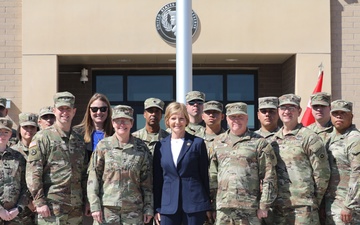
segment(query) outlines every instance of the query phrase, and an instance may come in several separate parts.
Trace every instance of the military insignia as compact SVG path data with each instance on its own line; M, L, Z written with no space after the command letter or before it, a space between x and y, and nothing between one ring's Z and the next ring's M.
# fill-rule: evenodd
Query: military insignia
M36 155L37 154L37 150L33 149L32 149L30 154L32 155Z
M37 142L36 141L32 141L29 145L29 148L33 147L37 145Z
M324 154L320 154L319 158L322 159L326 156Z
M159 11L156 17L156 29L161 38L165 41L170 44L176 44L176 2L172 2L162 7ZM193 37L196 33L199 25L198 18L197 14L192 10L192 35Z

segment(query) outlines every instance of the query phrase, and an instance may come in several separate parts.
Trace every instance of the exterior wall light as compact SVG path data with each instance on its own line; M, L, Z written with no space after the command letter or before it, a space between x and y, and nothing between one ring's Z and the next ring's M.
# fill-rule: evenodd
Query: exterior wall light
M81 75L80 80L84 85L88 80L88 70L85 68L84 67L81 71Z

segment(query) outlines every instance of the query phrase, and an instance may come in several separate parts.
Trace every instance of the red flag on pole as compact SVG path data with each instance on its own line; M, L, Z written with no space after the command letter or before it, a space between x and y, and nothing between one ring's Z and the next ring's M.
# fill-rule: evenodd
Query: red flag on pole
M309 99L308 104L306 110L302 118L301 123L305 126L307 126L315 122L315 120L312 114L312 109L310 104L310 100ZM313 91L313 94L322 91L323 75L323 68L322 64L318 67L320 68L318 77L318 81L316 86Z

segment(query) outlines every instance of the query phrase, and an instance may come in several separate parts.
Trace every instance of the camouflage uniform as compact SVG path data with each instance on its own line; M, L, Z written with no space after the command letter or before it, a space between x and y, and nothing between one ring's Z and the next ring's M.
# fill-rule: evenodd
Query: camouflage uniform
M11 148L7 147L3 152L0 152L0 209L10 210L18 207L19 215L10 221L4 221L0 218L0 225L7 225L11 224L16 225L30 225L34 224L30 218L24 217L23 211L30 201L25 180L25 170L26 162L24 158L20 153L15 150ZM6 118L0 118L0 129L5 129L11 132L12 125L12 121Z
M25 171L26 163L24 157L18 152L10 148L6 148L6 149L0 156L1 157L0 166L1 171L0 178L0 209L3 208L7 210L10 210L17 207L21 207L21 209L25 209L28 204L30 200L27 190L25 179ZM35 224L32 219L25 216L23 210L17 217L10 221L4 221L0 219L0 224L29 225Z
M33 197L33 204L37 207L48 205L52 216L44 218L38 214L37 219L37 224L81 224L83 208L86 195L86 180L87 180L85 156L85 144L82 136L72 130L65 132L59 127L56 124L38 132L33 138L29 148L29 153L26 170L26 179L29 190ZM70 92L61 92L54 95L55 107L66 106L73 108L75 98Z
M34 200L34 205L38 207L47 204L49 207L52 215L56 217L64 217L72 218L65 215L72 212L75 220L79 219L81 222L82 214L82 209L85 195L86 179L85 146L83 138L78 134L71 131L69 136L55 124L54 125L38 132L34 137L29 148L30 155L28 156L26 181ZM51 217L42 219L50 222ZM38 219L42 217L38 214Z
M308 126L306 127L308 128L315 132L323 141L325 144L333 129L333 126L329 118L329 121L326 123L325 128L321 128L316 125L316 122L311 124ZM331 95L325 92L319 92L312 95L311 96L311 106L320 105L325 107L329 107L331 103Z
M102 224L112 224L116 222L116 224L143 224L143 214L153 215L152 173L152 168L149 151L145 144L139 139L131 136L129 143L121 147L115 133L113 136L104 139L99 142L96 149L93 154L88 171L89 175L88 180L88 185L87 189L91 212L103 210L105 223Z
M203 124L205 123L201 122L200 124L193 123L189 123L185 129L185 131L192 135L199 137L201 137L202 134L205 130L205 128Z
M271 146L266 140L250 131L248 131L240 137L233 135L228 131L216 137L213 143L214 154L211 159L210 166L210 183L211 197L214 210L216 207L217 215L216 224L235 224L235 221L229 222L227 217L232 210L235 218L241 218L245 224L246 221L252 224L260 224L260 220L257 217L256 212L258 208L266 210L276 198L277 190L277 181L275 169L276 161L276 157ZM263 187L263 191L260 197L260 180L264 180Z
M27 160L29 154L29 150L27 146L26 146L20 141L15 145L11 147L11 148L21 153L26 160Z
M37 123L38 117L36 114L30 113L20 113L19 116L19 125L22 126L31 126L38 127ZM11 147L14 149L20 152L24 157L27 160L29 154L28 147L23 144L21 140L18 143ZM20 131L18 132L20 133ZM20 134L19 135L20 138Z
M153 134L147 132L145 127L133 133L132 134L133 136L142 140L147 146L151 153L152 154L153 154L155 145L156 143L169 135L169 133L162 129L159 130L159 133Z
M360 224L360 174L359 176L360 168L360 132L354 125L350 125L341 135L335 128L327 144L327 148L329 156L329 160L331 169L331 176L327 192L326 193L325 203L327 216L326 224L333 225L345 224L341 220L340 216L341 210L351 211L352 217L352 221L347 224L356 225ZM337 100L331 103L331 112L336 111L352 112L352 103L342 100Z
M261 128L253 132L268 140L270 140L275 134L276 133L278 132L280 128L278 126L274 131L270 132L266 132L261 129Z
M274 147L278 160L277 169L279 194L274 204L274 220L275 224L310 224L314 225L319 224L318 209L327 187L330 173L327 154L320 138L310 130L302 126L302 124L298 124L289 134L283 135L283 127L273 136L273 140L277 142Z
M326 128L322 129L317 126L316 123L310 124L307 128L315 132L321 138L324 143L329 139L331 134L333 130L333 126L330 120L326 125Z
M360 132L354 125L350 126L343 135L336 135L336 132L334 131L328 143L328 151L331 170L331 176L325 200L327 215L327 224L343 224L340 217L341 210L345 208L354 211L353 216L353 223L350 224L360 224L360 178L359 174L360 168ZM358 217L354 217L355 214Z

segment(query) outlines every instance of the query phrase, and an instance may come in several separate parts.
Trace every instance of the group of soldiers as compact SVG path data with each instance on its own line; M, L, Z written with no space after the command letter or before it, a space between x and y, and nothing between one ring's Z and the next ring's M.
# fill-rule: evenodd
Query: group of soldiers
M315 123L307 127L298 122L302 110L300 106L301 97L294 94L286 94L279 97L265 97L259 98L257 115L261 125L260 129L254 132L248 129L248 119L247 104L240 102L230 103L225 106L225 116L222 103L215 101L205 101L205 94L198 91L192 91L186 94L186 106L190 121L186 129L188 133L203 138L207 147L210 164L209 170L210 180L210 199L213 205L213 218L216 224L310 224L360 224L360 190L359 186L360 156L360 133L352 122L352 103L344 100L331 101L331 95L322 92L311 95L311 105ZM87 173L88 165L85 155L85 144L82 136L72 129L72 120L75 114L75 96L68 92L59 92L54 95L54 107L47 107L41 110L38 118L35 114L24 113L20 115L20 126L27 124L41 126L46 120L49 127L38 132L29 145L17 149L25 159L19 161L20 172L11 172L13 179L1 179L0 196L0 224L34 224L25 220L32 217L36 211L36 224L81 224L83 211L88 212L95 207L88 203L86 189L93 184L88 181ZM163 101L157 98L147 98L144 103L145 127L133 133L132 136L142 140L152 154L157 142L169 135L168 131L161 129L160 123L165 106ZM0 131L12 129L12 122L5 118L7 114L6 103L1 98L0 105ZM1 154L1 170L6 171L9 162L5 156L6 151L14 154L8 146ZM9 220L13 209L17 209L20 220ZM226 117L228 130L222 129L221 122ZM20 184L14 184L16 176L22 176ZM0 178L6 178L5 173L1 172ZM101 202L95 202L98 209ZM6 192L6 187L14 191ZM15 160L13 156L8 159ZM45 121L40 121L43 116Z

